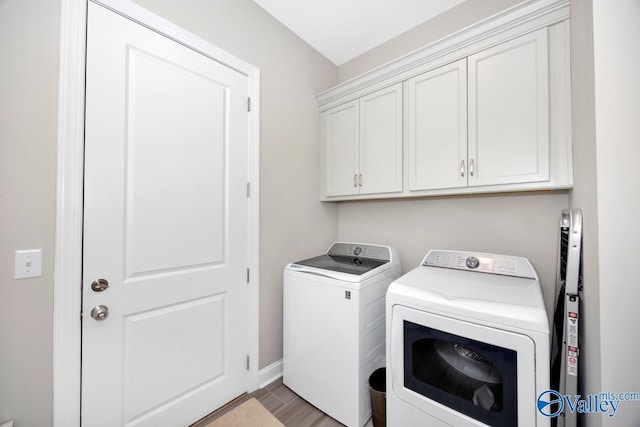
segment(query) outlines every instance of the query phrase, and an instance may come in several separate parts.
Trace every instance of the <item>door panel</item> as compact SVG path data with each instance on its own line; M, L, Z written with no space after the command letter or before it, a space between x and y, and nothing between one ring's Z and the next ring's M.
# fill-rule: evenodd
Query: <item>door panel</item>
M467 183L466 163L467 155L467 89L466 58L454 63L446 65L408 80L408 96L409 100L408 115L408 183L410 191L466 187Z
M125 316L123 337L125 353L124 358L124 411L126 420L152 410L159 402L169 402L218 378L224 373L222 343L224 339L223 332L223 317L224 295L215 295L195 300ZM206 328L195 328L187 334L183 333L182 325L199 325L210 325ZM190 365L190 370L166 369L169 367Z
M127 276L138 274L197 265L210 265L223 263L227 244L223 226L226 222L225 189L225 122L227 86L163 58L154 57L137 49L130 49L125 104L126 115L125 144L126 232L127 240ZM189 227L175 227L174 224L189 224ZM157 233L158 228L164 229L163 233ZM161 86L167 90L158 91Z
M375 92L360 99L360 143L359 182L361 194L396 192L402 192L402 83Z
M248 179L248 118L246 108L249 86L247 77L102 7L89 2L88 20L83 284L82 423L89 426L183 426L192 423L247 390L246 356L248 352L246 269L248 265L248 201L245 190ZM94 320L89 313L98 305L107 305L110 314L103 320ZM110 286L102 292L93 291L90 284L99 277L108 280Z
M327 111L324 115L324 132L326 156L325 167L326 196L333 196L357 194L358 190L354 176L358 173L359 155L358 151L359 143L359 101L355 100Z
M469 174L469 186L504 184L549 180L549 82L547 29L544 28L468 57L469 76L469 161L475 172Z

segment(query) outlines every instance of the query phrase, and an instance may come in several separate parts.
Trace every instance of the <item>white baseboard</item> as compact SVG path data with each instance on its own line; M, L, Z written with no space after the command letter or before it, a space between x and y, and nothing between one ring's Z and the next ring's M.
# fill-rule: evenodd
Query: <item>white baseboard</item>
M279 378L283 376L283 365L282 358L259 371L259 388L263 388Z

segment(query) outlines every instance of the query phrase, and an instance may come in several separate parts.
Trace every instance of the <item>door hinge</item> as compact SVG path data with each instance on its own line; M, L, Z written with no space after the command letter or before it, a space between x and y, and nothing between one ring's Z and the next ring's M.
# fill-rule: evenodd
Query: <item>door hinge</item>
M247 192L246 190L247 197L250 197L251 191L250 184L251 183L247 182Z
M246 279L247 283L251 282L250 281L250 270L251 269L247 268L246 273L247 274Z
M252 98L248 97L247 102L247 111L250 112L251 110L251 99Z
M246 370L249 370L250 368L250 357L248 354L246 357Z

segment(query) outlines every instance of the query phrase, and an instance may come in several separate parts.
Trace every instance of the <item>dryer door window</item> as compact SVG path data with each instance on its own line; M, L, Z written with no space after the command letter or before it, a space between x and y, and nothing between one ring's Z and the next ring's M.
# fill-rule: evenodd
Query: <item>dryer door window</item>
M513 426L518 424L517 351L512 350L404 320L403 324L404 334L404 386L411 390L461 413L491 426Z
M462 426L483 425L512 427L516 425L525 426L534 425L537 419L536 394L545 389L536 390L536 348L533 339L528 335L437 314L400 305L394 304L388 312L391 316L388 339L390 344L388 368L391 372L391 392L403 401L449 425Z

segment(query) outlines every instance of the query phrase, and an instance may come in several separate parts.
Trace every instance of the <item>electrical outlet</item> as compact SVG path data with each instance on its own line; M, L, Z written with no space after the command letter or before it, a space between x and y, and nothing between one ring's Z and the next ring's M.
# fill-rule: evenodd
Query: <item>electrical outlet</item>
M33 250L15 250L15 270L14 279L20 279L38 277L42 277L42 249L37 249Z

